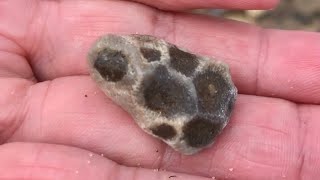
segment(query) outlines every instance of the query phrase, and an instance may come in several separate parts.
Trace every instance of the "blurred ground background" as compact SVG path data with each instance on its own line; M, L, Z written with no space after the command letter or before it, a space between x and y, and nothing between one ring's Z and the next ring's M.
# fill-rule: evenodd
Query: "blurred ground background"
M195 10L195 13L207 14L210 15L219 16L227 18L250 23L257 24L263 27L270 28L293 30L298 30L315 31L320 32L320 0L282 0L276 9L266 11L262 10L249 10L245 11L233 10Z

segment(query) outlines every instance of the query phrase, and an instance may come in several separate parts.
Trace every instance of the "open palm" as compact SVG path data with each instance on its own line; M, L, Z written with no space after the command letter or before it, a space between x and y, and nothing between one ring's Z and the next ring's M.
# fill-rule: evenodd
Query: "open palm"
M120 1L102 1L2 0L0 4L0 138L0 179L141 179L205 179L214 177L218 179L315 179L320 176L320 136L320 35L316 33L289 31L267 30L252 25L220 19L175 12L184 9L205 7L228 8L270 8L276 4L276 0L240 0L236 2L212 0L162 0L156 1L142 0L138 2ZM230 65L232 76L239 90L239 94L231 121L213 146L194 156L184 156L174 151L163 143L144 133L134 122L131 117L102 93L89 76L86 61L86 53L93 42L100 36L107 33L129 34L133 33L148 34L164 38L170 42L186 48L194 52L221 59Z

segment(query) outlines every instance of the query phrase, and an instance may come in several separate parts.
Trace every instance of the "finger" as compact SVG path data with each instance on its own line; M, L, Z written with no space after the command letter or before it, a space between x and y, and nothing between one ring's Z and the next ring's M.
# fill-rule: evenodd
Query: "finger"
M75 179L82 180L93 179L97 180L114 179L130 179L134 180L143 179L157 180L164 179L178 178L190 180L204 180L208 178L199 177L178 173L148 170L150 169L124 167L94 153L80 149L72 147L58 145L48 144L18 143L11 143L0 146L0 179Z
M107 157L121 164L132 166L140 166L152 169L165 169L171 171L183 172L195 175L201 175L209 177L214 176L219 178L256 179L270 179L264 175L269 174L276 179L281 179L283 175L289 179L293 179L299 174L316 177L317 173L313 170L314 160L318 158L320 139L317 129L320 125L317 119L320 115L320 106L302 105L298 106L287 101L277 99L243 95L239 96L231 122L212 147L194 156L183 156L162 143L143 132L121 108L115 105L101 93L89 77L82 77L69 77L57 79L50 83L43 83L33 86L23 106L27 111L24 115L25 119L8 141L31 141L64 144L91 150L99 154L102 153Z
M318 61L320 54L320 36L315 33L266 30L240 23L222 20L182 14L170 14L152 10L146 7L118 1L96 1L84 4L77 2L64 2L52 4L45 4L49 1L40 1L36 13L33 17L41 18L33 24L27 23L9 27L13 29L28 29L29 33L25 35L26 39L22 39L4 26L0 26L2 31L7 30L5 34L19 42L30 54L30 63L36 76L41 80L46 80L69 75L87 74L86 54L92 42L105 33L131 33L150 34L165 38L169 41L192 51L225 61L230 65L232 76L240 93L283 98L298 102L320 104L320 81L316 78L320 76L320 67ZM7 18L4 24L10 24L11 13L20 11L12 11L2 8ZM42 34L39 30L44 27L48 28ZM50 14L47 19L43 20L44 14ZM20 17L31 18L27 13ZM59 6L59 11L54 10ZM50 9L40 8L44 6Z
M268 96L279 97L290 100L303 103L307 103L320 104L320 81L318 80L320 76L320 34L318 33L296 32L269 30L264 32L261 38L261 45L260 56L257 60L256 75L256 86L254 94Z
M223 1L215 0L183 0L185 1L177 0L160 0L156 1L148 0L134 0L132 1L138 2L152 6L156 8L167 10L181 10L186 9L207 8L212 8L231 9L229 8L236 9L269 9L275 6L278 2L277 0L243 0L237 1L227 0Z
M10 137L12 134L21 123L24 113L22 105L22 100L28 93L27 89L34 84L35 80L30 66L24 57L25 55L22 49L10 40L0 35L0 110L1 108L0 117L0 143L1 143ZM17 111L18 108L22 111Z

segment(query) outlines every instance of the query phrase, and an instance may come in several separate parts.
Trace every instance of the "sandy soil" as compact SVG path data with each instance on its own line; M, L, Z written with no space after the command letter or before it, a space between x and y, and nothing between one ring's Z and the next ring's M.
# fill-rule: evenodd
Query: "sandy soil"
M220 16L245 22L257 24L263 27L269 28L286 29L299 30L316 31L320 32L320 0L282 0L278 7L272 10L267 11L259 10L236 11L216 10L197 10L194 12L218 16Z

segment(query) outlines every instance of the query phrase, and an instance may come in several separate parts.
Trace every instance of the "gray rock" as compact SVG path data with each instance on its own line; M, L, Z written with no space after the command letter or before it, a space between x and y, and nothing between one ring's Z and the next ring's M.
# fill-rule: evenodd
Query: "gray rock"
M94 80L104 92L108 96L116 103L129 112L137 124L146 132L160 139L169 145L174 149L188 155L196 153L202 149L211 145L227 124L237 95L237 90L231 79L228 66L222 62L190 53L167 42L161 39L146 35L114 35L110 34L102 37L96 42L90 50L88 57L89 61L90 73Z

